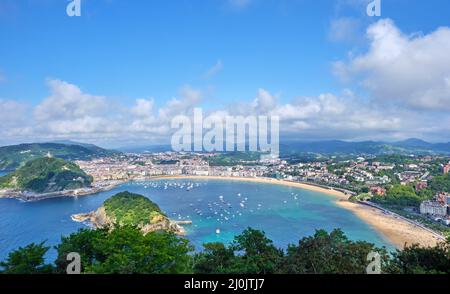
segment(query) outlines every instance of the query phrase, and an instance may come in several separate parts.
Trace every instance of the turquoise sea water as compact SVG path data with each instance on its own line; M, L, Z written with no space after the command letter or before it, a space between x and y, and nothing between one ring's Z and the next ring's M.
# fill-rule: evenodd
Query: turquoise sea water
M300 238L313 234L316 229L325 229L329 231L335 228L342 228L349 238L356 240L365 240L392 249L394 248L381 235L350 212L336 205L333 197L316 192L290 187L266 184L209 180L162 180L149 182L123 184L110 191L78 198L63 198L24 203L13 199L0 199L0 260L4 259L11 250L30 243L46 241L48 245L56 245L60 240L61 236L70 234L87 225L74 222L69 217L73 214L92 211L101 206L104 200L117 193L126 190L144 195L155 201L169 217L175 220L192 220L193 224L186 227L188 233L187 237L200 251L204 242L218 241L228 243L238 234L248 227L264 230L277 246L284 247L291 243L297 243ZM55 253L53 249L49 254L49 259L54 257ZM191 191L186 188L193 184Z

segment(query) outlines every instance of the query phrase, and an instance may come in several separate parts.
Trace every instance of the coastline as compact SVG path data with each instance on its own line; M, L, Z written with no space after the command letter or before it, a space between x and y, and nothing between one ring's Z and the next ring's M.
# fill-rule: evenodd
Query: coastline
M165 179L170 180L181 180L185 179L198 180L218 180L231 181L248 182L255 183L270 184L293 187L323 193L344 200L348 200L349 196L344 193L333 188L326 188L314 185L304 183L273 179L271 178L265 178L259 177L255 178L233 177L211 176L162 176L149 179L152 180L161 180Z
M349 210L384 236L398 249L403 249L407 245L418 244L423 247L433 247L440 241L437 236L429 231L400 218L393 214L387 214L379 209L365 205L348 201L337 201L338 205L343 208Z
M232 177L210 176L155 176L157 177L144 178L130 181L133 182L159 180L212 180L233 181L257 183L286 186L313 191L325 194L335 198L337 205L352 212L359 218L378 232L387 240L398 249L403 249L405 245L419 244L422 247L435 246L439 241L436 235L408 221L391 214L386 214L382 210L357 203L350 202L348 195L331 187L327 188L320 186L309 184L269 178L250 178ZM0 191L0 198L12 198L27 201L36 201L53 198L87 196L110 190L129 181L120 181L116 181L104 186L91 188L81 192L76 190L45 194L35 194L7 191L10 194L6 196L4 191Z
M380 209L349 201L349 196L342 192L331 188L327 189L319 186L302 183L266 178L246 178L226 177L204 176L170 176L166 177L159 177L153 179L191 179L218 180L235 181L274 184L299 188L322 193L335 197L337 205L352 212L359 218L378 232L398 249L402 249L407 245L418 244L423 247L435 246L439 241L436 235L403 219L396 217L395 215L383 213Z
M0 190L0 199L4 198L7 199L15 199L27 202L39 201L44 200L57 198L76 197L89 196L97 194L103 192L108 191L113 189L121 184L128 182L126 181L114 181L105 185L79 189L73 190L67 190L54 192L44 193L35 193L31 192L14 190L8 189Z

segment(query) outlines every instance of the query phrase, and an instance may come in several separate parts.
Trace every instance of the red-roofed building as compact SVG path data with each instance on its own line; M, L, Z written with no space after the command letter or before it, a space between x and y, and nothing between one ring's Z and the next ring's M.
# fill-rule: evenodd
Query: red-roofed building
M384 196L386 193L386 189L380 187L374 186L376 187L371 187L370 190L371 193L379 196Z
M419 181L421 182L417 182L415 186L416 193L417 192L421 191L427 188L428 187L428 183L425 181Z
M450 173L450 163L446 165L444 165L443 169L443 173L446 174Z

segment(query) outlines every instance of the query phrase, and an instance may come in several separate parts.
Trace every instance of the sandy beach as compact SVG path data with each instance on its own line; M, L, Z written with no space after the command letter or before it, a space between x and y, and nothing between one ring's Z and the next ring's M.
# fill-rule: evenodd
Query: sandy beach
M159 177L152 177L144 180L170 180L177 179L184 180L188 179L195 180L217 180L230 181L249 182L267 184L288 186L308 190L314 191L328 195L335 198L338 205L343 208L349 210L384 236L387 240L401 250L405 244L418 244L425 247L430 246L434 246L438 241L437 237L432 233L409 222L391 215L385 214L381 210L364 205L348 201L349 195L335 189L308 184L268 178L252 178L230 177L208 176L161 176ZM16 198L28 201L35 201L49 198L60 197L70 197L75 196L70 193L60 193L53 195L43 195L30 198L25 198L18 194L18 195L7 193L8 198ZM117 181L102 189L106 191L111 189L124 182L122 181ZM85 196L95 194L86 192L87 193L77 193L77 196ZM5 196L0 193L0 198Z
M337 204L342 207L350 210L356 214L360 218L384 235L389 241L399 249L403 249L405 245L419 244L424 247L434 246L439 242L436 236L430 232L424 229L406 221L398 218L392 215L387 215L378 209L348 201L338 201Z
M288 186L319 192L335 197L337 204L341 207L349 210L380 233L391 243L399 249L403 249L405 245L419 244L424 247L435 246L438 242L437 237L430 232L392 215L385 214L381 210L364 205L348 201L349 196L339 191L329 188L329 189L317 186L307 184L267 178L248 178L226 177L202 176L172 176L170 177L159 177L154 179L196 179L215 180L238 181L272 184Z

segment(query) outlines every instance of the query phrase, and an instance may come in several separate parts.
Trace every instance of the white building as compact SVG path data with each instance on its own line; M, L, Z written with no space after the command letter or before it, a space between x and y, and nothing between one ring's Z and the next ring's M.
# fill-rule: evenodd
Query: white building
M443 217L447 215L447 205L443 205L436 201L423 201L420 206L420 212L421 214L425 214L439 216L443 216Z

